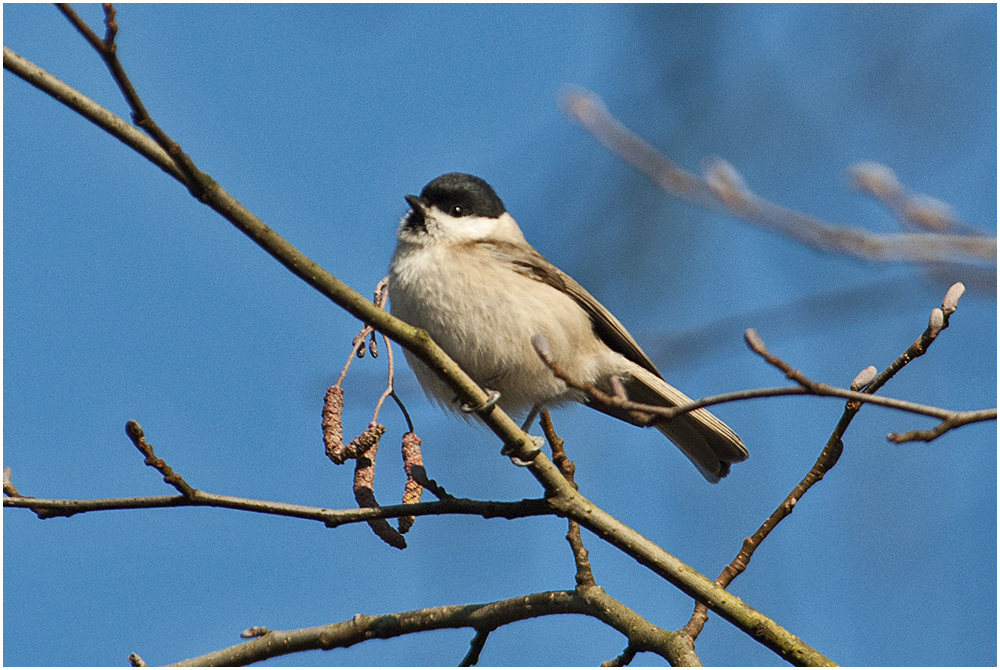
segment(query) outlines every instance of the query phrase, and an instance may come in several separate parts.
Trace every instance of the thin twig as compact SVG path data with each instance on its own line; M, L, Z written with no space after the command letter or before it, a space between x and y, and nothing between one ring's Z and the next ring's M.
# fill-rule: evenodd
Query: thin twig
M481 653L485 645L491 630L487 629L477 629L476 633L470 643L470 648L466 655L459 664L459 667L469 667L478 665Z
M397 405L400 403L394 392L394 365L392 348L389 340L383 335L387 353L387 377L386 388L377 401L372 420L374 422L378 422L378 416L386 399L391 396L397 401ZM374 335L371 339L372 345L376 341Z
M745 539L740 550L731 563L724 568L715 583L725 589L746 569L756 550L783 519L790 515L802 497L836 465L843 451L843 435L862 405L875 399L874 393L911 361L925 353L932 342L948 324L948 320L957 308L958 301L965 288L959 283L949 288L942 302L942 307L933 309L927 330L879 375L871 365L856 376L851 385L851 393L859 393L863 399L853 399L848 402L839 421L812 468L753 535ZM751 349L810 392L814 392L823 385L816 383L770 352L754 329L746 329L746 340ZM679 631L693 641L698 637L708 618L708 609L699 601L688 623ZM969 413L949 413L954 417Z
M359 334L355 335L352 341L352 348L338 378L333 386L341 387L348 371L354 359L363 357L365 338L367 334L374 331L374 329L366 325Z
M478 516L487 519L514 519L554 514L551 505L544 499L527 499L514 502L482 501L451 497L444 500L405 505L392 505L368 508L333 509L209 493L198 489L192 498L179 495L77 500L22 497L4 497L3 507L31 509L43 508L50 511L49 517L68 517L80 513L135 509L152 509L182 507L209 507L230 509L321 522L331 528L378 519L388 519L411 515L416 516L435 516L452 514Z
M595 585L595 579L589 557L589 553L583 544L579 523L571 519L568 522L568 528L566 539L570 546L573 554L576 567L575 579L578 588ZM578 488L574 481L575 469L575 463L568 458L564 449L564 440L557 435L548 410L544 408L540 414L540 425L552 451L554 464L559 468L563 475L574 488Z
M568 522L567 540L572 550L576 567L576 592L604 613L604 621L627 635L629 644L626 654L614 660L629 663L638 651L654 651L661 646L664 651L658 651L673 665L701 665L692 645L680 635L655 626L621 603L607 595L596 583L589 557L589 553L583 544L579 522L571 518ZM564 442L556 433L549 411L544 408L540 413L540 425L553 453L553 461L571 486L577 488L574 479L576 466L565 453Z
M583 383L570 376L552 356L546 342L539 335L531 340L539 356L556 377L599 402L630 411L646 413L671 419L699 408L742 400L790 395L806 395L820 397L835 397L857 402L873 404L889 408L951 421L950 428L995 418L996 409L956 411L883 396L875 396L855 390L836 387L812 380L769 352L754 329L748 329L746 335L748 344L752 349L784 372L800 385L792 387L777 387L737 391L711 396L673 407L658 406L635 402L622 397L605 393L591 383ZM899 369L891 366L878 377L879 387ZM915 350L908 355L914 358L918 355Z
M145 464L158 470L163 476L163 480L175 488L184 496L190 498L196 494L195 489L188 485L181 476L173 471L163 460L156 457L150 444L146 441L144 433L140 425L135 420L129 420L126 425L126 433L135 446L145 457Z
M171 157L153 140L126 121L36 65L4 46L3 51L4 68L70 108L131 148L182 184L186 183L185 178Z
M634 659L637 654L637 650L629 644L620 655L613 659L602 663L600 667L624 667L630 664Z
M903 228L928 230L936 232L947 232L965 235L978 235L982 232L964 224L949 205L927 195L912 192L903 185L889 167L873 162L861 162L848 167L848 179L854 188L873 197L893 213Z
M75 12L68 4L61 3L56 5L98 53L106 64L132 111L132 119L134 124L145 131L171 156L185 178L185 182L194 197L201 199L212 181L195 166L193 161L170 136L153 121L117 56L117 46L114 40L118 28L113 19L114 11L110 3L104 4L108 25L107 41L101 40Z
M986 421L996 421L998 417L997 408L957 413L932 429L922 430L913 430L902 433L889 433L888 438L891 442L898 444L914 441L930 442L952 429L970 423Z

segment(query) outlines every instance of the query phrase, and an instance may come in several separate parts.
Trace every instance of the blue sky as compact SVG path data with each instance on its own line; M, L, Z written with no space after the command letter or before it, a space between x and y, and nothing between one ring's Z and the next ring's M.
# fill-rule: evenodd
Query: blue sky
M272 227L341 279L366 295L385 274L405 196L446 171L468 171L491 182L534 246L616 312L674 385L693 396L782 384L782 376L746 350L741 332L755 326L772 350L815 379L845 387L864 366L885 367L917 337L952 281L969 285L949 331L883 389L886 395L957 410L996 405L996 280L987 267L931 273L915 266L873 264L810 250L761 229L669 198L560 114L556 98L566 84L588 87L629 127L690 171L717 155L732 163L759 195L825 219L887 233L899 230L891 214L847 186L845 168L862 159L888 164L908 187L948 202L968 225L996 235L996 7L992 5L702 6L122 5L118 52L151 113L201 167ZM292 275L164 174L48 97L4 73L4 464L25 496L78 498L171 494L123 435L126 419L137 419L160 455L195 487L218 493L336 508L353 506L350 469L326 461L319 429L323 389L335 380L359 324ZM573 586L572 561L560 519L419 518L402 553L383 544L365 526L339 527L211 509L95 513L43 522L23 510L4 511L4 665L111 665L136 652L154 665L233 645L248 625L287 629L428 606L488 601ZM965 427L930 444L890 445L885 433L932 426L929 420L867 406L850 427L840 463L769 539L731 590L842 665L994 665L996 661L996 424ZM782 398L732 404L716 412L744 438L752 457L712 487L662 437L578 408L555 413L585 496L712 578L811 466L842 412L838 400ZM419 429L429 473L455 495L505 501L541 495L534 479L499 456L496 438L431 406L407 369L397 386ZM4 44L126 118L128 110L100 60L52 6L4 5ZM484 665L591 665L617 656L626 643L619 634L590 619L564 616L522 622L493 633L481 658ZM585 532L598 584L656 624L675 629L690 615L690 599ZM301 665L449 665L462 660L472 632L437 632L282 659ZM715 616L698 642L705 664L775 664L772 654ZM383 385L383 363L364 359L350 370L345 432L360 432ZM375 491L384 503L399 498L403 477L393 443L406 428L390 407ZM101 10L92 4L78 9L97 28Z

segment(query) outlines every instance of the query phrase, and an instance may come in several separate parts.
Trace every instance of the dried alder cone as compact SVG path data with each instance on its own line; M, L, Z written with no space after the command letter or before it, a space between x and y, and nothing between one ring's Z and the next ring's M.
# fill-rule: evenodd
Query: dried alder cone
M414 432L408 432L402 438L402 453L407 479L402 500L403 504L414 504L420 502L424 488L415 477L416 468L423 470L422 454L420 449L421 441ZM408 533L414 522L414 516L408 516L399 518L399 533Z

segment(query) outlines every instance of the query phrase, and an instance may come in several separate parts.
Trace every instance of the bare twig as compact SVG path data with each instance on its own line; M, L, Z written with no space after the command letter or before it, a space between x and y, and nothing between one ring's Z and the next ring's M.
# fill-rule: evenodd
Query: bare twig
M683 636L654 625L623 604L611 597L598 586L593 584L577 585L575 592L597 611L597 618L624 634L628 640L628 647L633 655L639 652L654 652L666 659L672 666L700 666L701 664L690 641Z
M16 53L4 45L3 50L4 68L66 105L134 150L175 179L184 184L185 179L173 159L153 140L123 119Z
M478 516L488 519L498 518L511 519L547 515L551 515L555 512L545 499L529 499L513 502L481 501L452 497L439 501L412 504L336 510L282 502L259 500L211 493L196 489L194 496L190 498L181 495L77 500L24 497L5 497L3 507L49 510L48 517L67 517L82 513L118 510L187 507L209 507L230 509L321 522L331 528L378 519L388 519L412 515L419 516L455 514Z
M368 323L364 323L360 332L352 339L352 350L334 386L341 386L351 364L355 358L363 358L365 354L365 343L368 339L368 346L374 359L378 357L378 352L374 335L376 331L375 327ZM388 283L388 277L384 277L377 285L374 293L373 304L384 310L388 295L387 287ZM390 390L392 376L390 371Z
M869 384L866 392L873 393L879 389L900 370L912 360L923 355L927 349L940 333L949 326L951 315L956 311L959 300L964 293L965 289L963 283L959 282L954 284L948 289L940 307L932 310L927 328L902 354ZM949 416L941 416L937 418L947 419Z
M998 417L997 408L974 411L961 412L955 414L931 429L923 430L913 430L901 433L892 432L886 437L892 442L898 444L915 441L929 442L934 440L954 428L971 423L987 421L996 421Z
M878 404L938 418L943 421L933 429L909 431L904 433L890 433L886 438L895 443L914 441L930 441L953 429L967 424L997 419L997 408L965 411L952 411L899 401L870 395L878 390L901 369L911 361L925 353L930 345L949 324L951 315L956 311L959 300L966 289L960 281L948 289L940 307L932 309L926 330L895 360L881 373L865 381L865 394L859 394L852 388L851 394L835 393L832 387L812 381L780 359L770 354L755 331L748 329L746 337L751 348L813 394L822 395L838 395L849 398L859 404L864 403Z
M621 603L610 597L596 584L588 552L583 543L579 522L570 518L566 538L572 550L576 567L576 592L605 613L604 621L627 635L629 643L626 653L614 660L631 662L632 656L641 651L653 651L662 646L663 651L657 651L673 665L702 665L694 652L694 647L683 637L655 626ZM557 435L548 410L542 410L540 414L540 425L553 453L553 461L571 486L577 488L574 479L575 465L565 453L563 440Z
M819 394L824 390L822 385L815 383L804 375L801 371L794 369L778 357L772 355L767 349L762 340L754 328L748 328L745 332L745 340L749 347L769 363L784 372L787 378L796 382L809 391L814 394Z
M747 329L745 336L751 349L784 372L800 385L793 387L777 387L737 391L711 396L673 407L666 407L635 402L619 396L605 393L592 384L580 382L569 375L553 358L547 343L541 336L535 336L532 341L536 351L555 376L572 388L579 390L599 402L631 411L655 415L670 419L698 408L748 399L793 395L810 395L820 397L836 397L858 402L874 404L897 410L934 417L951 423L942 433L951 428L996 417L996 409L955 411L882 396L875 396L852 389L845 389L814 381L769 352L754 329ZM891 378L897 368L890 366L883 374ZM880 387L884 382L881 374L876 380ZM919 346L908 355L916 357Z
M394 362L392 348L390 341L383 336L386 345L387 359L387 385L376 404L372 421L377 422L380 411L386 399L391 396L403 412L412 432L412 425L401 401L395 394L394 389ZM376 340L372 335L370 349L375 357L376 348L374 347Z
M889 209L904 228L929 230L936 232L949 232L965 235L977 235L981 232L963 223L949 205L929 196L912 192L903 185L889 167L873 162L863 162L852 165L848 170L848 180L854 188L871 196Z
M849 425L863 404L874 400L873 393L880 388L910 361L926 352L927 348L947 325L949 317L955 310L965 287L958 283L949 288L942 302L942 307L933 309L927 330L879 375L873 365L861 371L851 383L851 393L858 393L863 389L862 398L852 399L846 404L843 414L814 465L806 475L752 536L746 538L737 556L723 570L715 582L724 589L746 569L756 550L780 522L790 514L802 497L836 465L843 450L843 437ZM776 356L770 353L756 331L747 328L746 341L752 349L811 393L823 393L825 385L817 384ZM708 618L707 608L699 601L689 622L679 631L694 641L698 637ZM965 412L951 412L950 417L960 417L973 413ZM996 409L991 413L996 419Z
M477 665L481 654L491 630L485 629L477 629L476 633L470 643L470 648L463 660L459 663L459 667L469 667Z
M112 76L132 110L132 119L136 126L146 131L173 160L183 175L185 183L194 197L201 199L205 191L212 183L211 179L197 168L190 157L183 152L179 144L175 141L153 121L117 56L117 46L114 40L117 30L117 25L114 21L114 10L110 2L104 5L108 30L106 40L102 41L76 13L67 3L56 5L99 54L110 71Z
M602 663L600 667L624 667L630 664L634 659L637 654L637 650L630 645L623 650L622 654L611 660Z
M568 522L568 528L566 539L570 546L573 554L576 567L575 579L578 588L595 585L595 579L589 559L589 553L583 544L579 523L571 518ZM574 481L575 465L567 456L564 449L564 441L557 435L548 410L544 409L540 414L540 425L552 451L552 460L566 479L574 488L578 488Z
M195 490L187 484L181 476L173 471L162 459L157 458L153 452L152 446L146 441L144 433L141 427L137 422L131 420L126 423L126 433L135 446L145 457L145 464L158 470L163 476L163 480L175 488L184 496L190 498L195 495Z
M362 331L355 335L352 341L352 348L337 380L333 386L340 387L345 379L348 371L352 363L355 358L363 358L365 350L364 346L366 336L375 330L370 326L366 325L362 329Z

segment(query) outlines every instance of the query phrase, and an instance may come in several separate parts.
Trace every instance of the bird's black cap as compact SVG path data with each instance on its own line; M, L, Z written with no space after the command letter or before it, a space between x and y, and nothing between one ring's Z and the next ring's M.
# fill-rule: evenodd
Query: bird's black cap
M453 216L479 216L496 219L506 212L504 205L490 185L485 181L472 175L461 173L448 173L437 178L426 185L421 193L421 201Z

